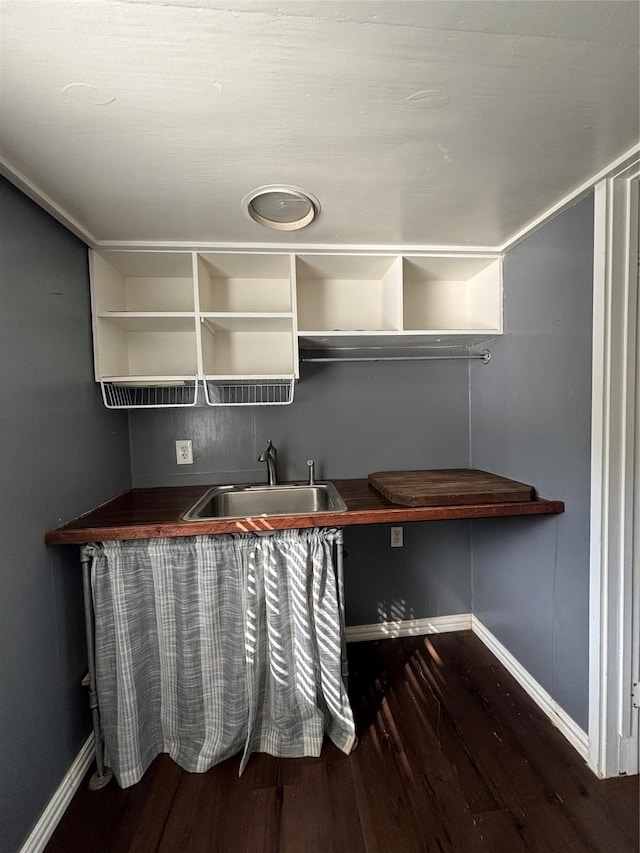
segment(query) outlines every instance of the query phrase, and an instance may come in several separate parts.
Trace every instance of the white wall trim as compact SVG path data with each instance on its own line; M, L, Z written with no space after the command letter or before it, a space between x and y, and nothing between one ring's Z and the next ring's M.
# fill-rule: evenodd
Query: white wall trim
M486 627L477 617L469 613L448 616L350 626L346 630L347 643L460 631L471 630L495 656L558 729L579 754L587 762L589 750L589 736L559 705L508 650Z
M501 254L520 242L589 192L602 180L638 156L640 152L640 143L636 143L626 152L543 212L499 246L424 245L420 244L406 245L332 244L226 243L212 242L196 243L185 241L123 241L99 240L87 228L6 159L0 157L0 172L35 202L92 248L118 250L243 251L312 253L359 252L369 254L392 254L435 253L469 255L485 254L492 255Z
M437 244L360 244L338 243L264 243L252 241L251 243L213 242L194 243L189 241L106 241L98 241L97 248L104 250L158 251L163 250L205 252L279 253L310 254L317 253L382 255L415 254L440 255L448 257L453 255L495 258L501 254L501 249L484 245L480 246Z
M96 247L97 243L96 238L77 220L19 170L4 158L0 157L0 174L5 177L33 201L45 210L55 219L92 248Z
M631 709L632 668L637 668L638 629L633 612L633 562L639 548L634 536L634 473L637 436L640 432L637 385L639 377L637 259L635 206L630 199L637 197L640 159L637 154L634 160L625 163L595 186L593 313L590 582L589 688L589 764L598 775L606 777L638 772L638 714Z
M470 630L472 617L470 613L447 616L384 622L352 626L346 626L346 639L347 643L391 638Z
M636 159L640 153L640 143L636 143L627 151L610 164L569 193L509 238L503 245L499 247L498 251L505 252L512 248L566 209L588 193L601 181L611 175L612 172L616 172L624 168Z
M589 737L485 626L477 617L470 613L436 617L383 622L346 627L346 639L347 643L472 630L549 718L586 762L589 751ZM95 755L94 737L93 732L84 744L34 828L18 853L42 853L88 770Z
M607 471L601 462L608 453L608 412L605 405L605 365L607 361L604 317L606 316L606 229L599 225L607 219L607 193L604 181L594 188L594 260L592 362L591 468L590 525L589 644L589 723L590 745L589 765L598 773L603 765L601 746L606 739L601 737L605 697L601 691L601 685L606 686L606 665L605 661L608 605L606 584L602 584L602 551L606 549L607 530L603 528L603 519L607 514Z
M28 837L18 853L42 853L90 767L95 754L94 734L92 733L84 744Z
M564 736L584 760L587 761L589 749L589 736L577 724L559 705L547 691L543 688L508 650L486 627L477 617L472 616L471 626L474 633L495 656Z

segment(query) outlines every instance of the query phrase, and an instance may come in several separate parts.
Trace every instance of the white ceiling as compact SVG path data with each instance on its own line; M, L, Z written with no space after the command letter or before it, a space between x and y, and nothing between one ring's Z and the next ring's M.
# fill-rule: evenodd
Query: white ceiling
M91 241L140 243L437 246L501 246L532 221L631 149L639 140L639 3L612 0L456 1L283 0L0 0L0 151L3 172ZM262 228L242 214L241 199L254 188L271 183L301 186L320 198L322 215L306 229L285 235Z

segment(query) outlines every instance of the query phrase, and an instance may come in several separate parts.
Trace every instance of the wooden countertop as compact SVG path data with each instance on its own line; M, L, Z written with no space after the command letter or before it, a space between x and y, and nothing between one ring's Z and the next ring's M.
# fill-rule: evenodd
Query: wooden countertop
M419 521L554 514L564 512L564 502L533 497L530 501L417 507L399 506L386 499L364 479L332 480L347 505L347 511L262 518L225 519L206 521L183 521L182 516L211 486L164 487L133 489L105 503L74 520L45 534L45 543L50 545L67 544L83 544L102 541L264 531L279 529L319 527L339 527L380 523L399 523Z

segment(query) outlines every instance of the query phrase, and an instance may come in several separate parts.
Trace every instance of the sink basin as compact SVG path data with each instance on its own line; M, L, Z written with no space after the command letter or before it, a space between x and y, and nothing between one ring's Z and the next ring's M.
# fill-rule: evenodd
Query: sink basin
M276 485L227 485L211 487L183 516L183 520L192 521L224 518L286 515L304 515L323 512L344 511L348 509L332 482L321 482L311 485L300 483L288 483Z

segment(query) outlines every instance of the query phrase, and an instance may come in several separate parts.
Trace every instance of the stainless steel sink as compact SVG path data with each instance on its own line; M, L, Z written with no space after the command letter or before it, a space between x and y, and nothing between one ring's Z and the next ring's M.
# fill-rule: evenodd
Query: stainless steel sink
M275 485L227 485L211 487L183 516L183 520L192 521L225 518L285 515L303 515L322 512L345 511L347 507L333 483L326 481L310 485L305 483L287 483Z

